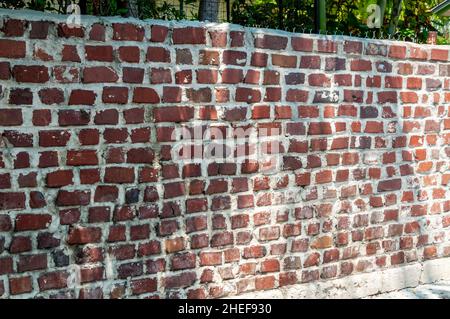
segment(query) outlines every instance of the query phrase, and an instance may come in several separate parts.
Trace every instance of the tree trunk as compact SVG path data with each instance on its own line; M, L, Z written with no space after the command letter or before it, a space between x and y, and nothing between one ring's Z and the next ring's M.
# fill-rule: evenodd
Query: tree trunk
M391 35L395 34L398 22L401 9L402 1L403 0L393 0L393 7L392 9L390 22L389 26L389 30L388 30Z
M218 22L219 0L200 0L199 13L199 20L202 21Z
M138 0L128 0L127 3L127 10L128 8L127 16L130 17L139 18L139 13Z

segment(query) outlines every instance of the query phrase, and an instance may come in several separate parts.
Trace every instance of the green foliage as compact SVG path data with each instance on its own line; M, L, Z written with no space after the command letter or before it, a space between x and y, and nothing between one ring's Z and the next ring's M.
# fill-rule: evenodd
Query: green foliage
M22 0L5 0L0 2L0 7L3 8L13 9L22 8L26 8L39 11L51 10L53 5L52 1L44 0L32 0L28 1Z
M238 0L233 3L232 10L232 22L249 26L258 26L272 28L283 28L289 30L314 29L314 0L283 0L284 7L282 15L283 19L283 26L279 20L279 9L276 0ZM389 24L392 18L393 0L387 0L386 8L382 25L380 29L371 29L366 25L370 13L366 10L370 4L377 4L377 0L327 0L327 31L331 33L335 32L362 36L366 35L379 37L383 34L387 36ZM449 19L430 14L429 10L442 0L403 0L398 22L396 35L407 40L415 40L421 42L426 42L429 31L437 30L439 34L438 43L446 43L449 37L445 37L444 27L448 25Z
M307 0L303 1L297 0L283 0L283 9L280 22L279 9L278 4L276 0L256 0L252 1L244 0L237 0L233 2L231 10L232 23L250 26L256 26L256 25L267 28L278 28L281 24L288 30L300 30L304 28L308 29L313 27L314 22L312 13L313 9L314 0Z
M121 5L120 1L116 0L108 0L106 1L109 9L109 14L107 14L112 16L121 15L127 15L125 14L129 11L128 10L125 6Z
M93 0L86 0L86 13L91 15L102 16L126 16L128 12L127 5L127 0L103 0L99 1Z
M139 18L144 19L150 18L154 19L173 20L177 20L188 19L188 13L186 7L178 6L180 7L175 7L171 4L165 1L161 4L153 0L138 0L139 14ZM189 5L197 2L197 0L183 0L183 6ZM190 12L189 16L196 18L198 14L197 12Z
M25 7L24 1L22 0L6 0L1 2L0 3L0 8L4 8L13 9L21 8Z
M25 8L40 11L56 12L65 14L69 5L73 3L80 3L80 0L29 0L31 1L23 0L4 0L0 3L0 7L14 9L18 9ZM127 13L126 4L126 0L103 0L99 1L91 0L85 0L87 9L85 13L90 15L107 16L124 15Z

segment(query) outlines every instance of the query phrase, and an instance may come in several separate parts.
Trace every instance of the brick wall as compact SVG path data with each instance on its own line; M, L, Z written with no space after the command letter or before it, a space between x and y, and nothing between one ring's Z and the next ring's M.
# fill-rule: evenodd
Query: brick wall
M224 25L85 18L82 27L68 28L62 17L6 11L1 11L0 56L0 297L64 297L75 298L162 297L213 298L388 269L450 255L450 116L450 77L449 48L342 37L322 37ZM186 151L224 142L235 142L226 161L205 158L201 150L182 160L173 152L174 146ZM180 142L175 140L181 127L202 132L214 127L214 134ZM233 139L236 128L249 134ZM269 146L260 154L260 145Z

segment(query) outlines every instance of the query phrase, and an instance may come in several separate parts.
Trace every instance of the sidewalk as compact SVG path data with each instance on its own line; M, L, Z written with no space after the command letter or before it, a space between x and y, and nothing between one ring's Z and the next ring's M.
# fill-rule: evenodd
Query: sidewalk
M419 286L415 288L409 288L398 291L387 293L377 295L368 297L365 299L450 299L450 281L443 281L432 284L428 284Z

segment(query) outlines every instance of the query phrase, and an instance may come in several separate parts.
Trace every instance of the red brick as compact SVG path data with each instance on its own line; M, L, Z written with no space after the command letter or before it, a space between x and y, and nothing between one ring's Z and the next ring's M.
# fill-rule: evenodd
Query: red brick
M258 290L264 290L273 289L275 286L275 277L273 276L267 276L263 277L257 277L255 281L255 289Z
M73 45L63 45L63 48L61 52L62 57L62 61L79 62L81 62L81 59L78 53L77 47Z
M216 31L209 31L208 33L213 47L225 47L227 44L227 34L226 32Z
M103 103L105 103L126 104L128 100L128 88L126 87L104 87L103 90L102 95L102 99Z
M311 248L316 249L322 249L331 247L333 243L333 238L329 236L323 236L314 240L311 244Z
M286 49L288 38L279 36L269 35L263 35L265 36L255 38L254 44L256 48L268 49L277 50L282 50Z
M298 37L292 37L291 40L292 48L296 51L312 52L314 40L313 39Z
M31 292L33 288L32 285L32 280L31 276L26 276L24 277L20 277L10 278L9 281L10 292L12 295L16 295L23 294Z
M98 163L97 152L96 150L82 150L78 151L70 150L67 152L66 159L66 164L69 165L73 166L88 165L97 165Z
M404 59L406 56L406 48L405 46L391 45L389 48L389 57L400 59Z
M10 77L10 64L11 63L3 61L5 62L0 62L0 79L3 80L8 80Z
M57 171L48 173L46 176L46 183L47 187L54 188L52 187L58 188L64 186L73 184L73 174L72 170L59 170Z
M78 135L79 140L81 145L95 145L99 143L99 133L97 129L81 129Z
M221 77L222 75L222 83L231 84L235 84L240 83L242 82L244 77L243 75L243 71L240 69L224 69L222 72Z
M153 84L172 83L172 77L170 69L162 68L152 68L150 74L150 82Z
M313 69L319 69L321 65L321 63L320 56L302 56L300 60L300 68Z
M15 230L17 231L21 231L36 230L43 229L47 228L50 224L52 220L52 219L51 215L45 214L20 214L16 216L15 225Z
M188 84L192 83L192 71L190 70L183 70L175 73L175 83L178 84Z
M133 23L113 23L113 40L126 41L143 41L144 36L145 32L144 28L142 26L131 24Z
M180 274L169 276L167 276L163 278L163 286L169 289L174 288L180 288L189 286L193 284L197 278L196 273L194 272L185 272Z
M30 237L22 236L16 236L11 239L11 242L9 248L9 252L14 254L17 253L31 251L32 247L32 245Z
M97 23L93 24L89 33L89 39L91 40L104 42L105 40L105 26L101 24Z
M24 41L19 41L3 39L0 39L0 57L5 58L24 58L26 53L26 45Z
M185 194L185 188L184 183L178 182L172 182L174 183L170 183L164 184L164 198L171 198L181 196Z
M172 40L174 44L206 44L206 31L204 28L198 27L185 27L183 28L175 28L173 29Z
M289 89L286 94L286 101L291 102L307 102L308 96L308 91L296 89Z
M318 52L331 53L337 53L338 43L330 40L318 40L317 43L317 48Z
M238 51L226 50L223 53L223 64L231 65L244 66L245 66L246 63L247 53L242 51Z
M153 25L151 28L151 39L149 39L153 42L164 42L168 34L169 30L166 26L158 25Z
M83 27L77 27L79 26L74 27L69 25L65 23L62 23L58 24L58 36L66 38L75 37L83 38L84 36L84 31Z
M98 125L113 125L118 123L119 118L119 114L117 110L113 109L105 109L107 110L102 110L97 112L95 115L94 119L94 123ZM90 131L86 131L84 132L88 132Z
M47 66L27 65L29 66L21 65L15 65L12 70L13 76L17 82L36 83L45 83L49 81L49 74Z
M372 62L368 60L352 60L351 63L351 70L354 71L371 71L372 69Z
M10 90L9 100L9 104L20 105L31 105L33 101L33 93L29 90L31 89L24 89L14 88Z
M123 76L123 82L126 83L141 83L143 82L144 74L144 69L140 68L125 67L124 66L122 70Z
M363 43L362 42L354 41L345 41L344 44L344 50L346 53L355 54L361 54L362 52Z
M61 271L56 271L54 272L46 273L39 276L38 281L38 283L40 291L42 291L54 289L61 289L67 287L67 282L69 275L67 272Z
M118 50L118 55L120 60L125 62L134 63L138 63L140 60L140 51L139 47L133 46L120 46Z
M181 102L182 96L182 89L179 87L169 87L165 86L163 89L163 93L162 102L165 103L177 103Z
M8 19L3 22L3 26L1 31L3 32L5 36L10 37L18 37L23 36L25 30L26 22L22 20L14 19Z
M33 143L33 134L29 133L25 133L14 130L4 130L3 132L3 136L6 140L8 142L13 146L16 147L32 147Z
M194 114L194 109L191 107L177 107L159 107L153 109L153 114L156 122L185 122L193 118Z
M150 62L159 62L170 63L170 51L162 47L148 47L146 56L146 60Z
M103 279L104 268L102 267L97 267L93 268L81 268L80 271L80 282L83 283L91 282L100 281Z
M123 143L127 140L128 136L128 132L126 128L108 128L104 130L103 137L105 139L106 143Z
M222 263L222 253L220 252L201 252L199 258L200 256L200 265L203 266L208 266L221 265Z
M20 126L23 122L22 113L21 109L0 109L0 125L5 126Z
M190 269L195 268L196 260L196 253L187 252L185 253L177 254L171 257L171 270L179 270Z
M33 255L21 255L17 264L17 268L18 272L28 272L30 271L46 269L47 267L47 254L37 254Z
M134 168L116 167L109 167L105 169L104 182L109 183L131 183L134 181L135 177L134 172Z
M213 247L218 247L230 245L234 243L233 233L229 232L224 232L220 233L213 234L210 241L210 246Z
M60 126L73 126L86 125L89 123L90 119L90 114L88 111L82 110L60 110L58 113L58 121Z
M157 93L154 89L148 88L142 88L138 87L134 89L133 96L133 102L136 103L159 103L159 97Z
M448 61L449 53L448 55L449 51L448 50L438 49L432 49L431 52L431 60L442 61Z
M231 109L227 109L225 110L224 119L227 121L231 122L242 121L246 119L247 117L247 109L245 108L233 108Z
M258 52L253 52L251 58L251 64L252 66L261 67L265 67L267 64L268 55L266 53Z
M197 83L206 84L210 84L217 83L218 79L218 71L216 70L203 69L199 70L196 70L196 73ZM186 81L178 81L177 79L177 83L186 83Z
M85 206L89 204L90 200L90 192L88 191L80 191L74 190L76 191L59 190L56 200L56 204L60 206Z
M390 180L380 181L378 184L378 192L391 191L399 190L401 188L402 182L401 184L401 179L394 179Z
M80 173L80 183L83 184L95 184L99 182L100 182L100 171L97 169L81 169L79 175Z
M129 124L137 124L142 123L144 122L144 118L145 112L144 108L132 108L134 109L130 109L124 110L123 115L126 123ZM132 139L133 141L133 136Z
M109 67L103 66L94 66L92 67L85 67L83 70L83 83L89 84L90 83L106 83L117 82L118 80L118 76L115 70Z
M142 279L138 279L131 281L131 288L133 295L136 295L153 292L157 290L157 279L155 278L146 278Z
M87 60L94 61L112 62L113 60L113 50L112 46L100 46L86 45L85 48L85 55Z
M269 227L261 228L259 231L259 240L263 241L274 240L279 238L280 236L280 228L277 226L271 226L273 227Z
M96 96L95 92L89 90L77 89L76 89L71 91L69 99L69 105L94 105L96 97Z
M100 242L102 233L101 229L97 227L78 227L76 228L72 228L69 232L67 239L67 243L70 245L86 244L91 243L95 243Z

